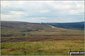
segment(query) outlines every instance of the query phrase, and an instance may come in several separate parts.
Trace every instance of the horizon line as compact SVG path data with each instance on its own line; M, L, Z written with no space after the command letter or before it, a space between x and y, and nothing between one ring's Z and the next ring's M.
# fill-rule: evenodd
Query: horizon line
M74 23L81 22L85 22L85 21L81 21L71 22L33 22L21 21L14 21L8 20L10 21L6 20L0 20L3 21L10 22L8 21L13 22L20 22L31 23Z

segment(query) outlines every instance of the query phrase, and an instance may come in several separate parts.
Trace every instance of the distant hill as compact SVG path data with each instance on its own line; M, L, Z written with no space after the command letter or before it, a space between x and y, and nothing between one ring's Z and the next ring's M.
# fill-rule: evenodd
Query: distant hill
M1 29L2 33L0 34L4 35L3 34L7 35L6 34L8 35L8 32L11 36L11 34L15 34L16 33L17 34L23 32L30 32L35 31L46 30L51 29L51 27L43 24L37 23L30 23L24 22L10 21L1 21Z
M10 21L1 21L1 24L2 28L6 28L4 27L9 28L18 28L22 29L20 28L24 29L35 30L42 30L48 28L52 28L50 26L58 28L62 28L71 29L78 29L83 30L84 28L84 22L80 22L70 23L32 23L24 22Z
M66 38L63 36L77 36L76 38L77 40L78 38L77 37L80 36L80 37L84 35L84 34L83 30L77 30L79 29L83 29L84 27L84 23L81 22L77 23L31 23L23 22L9 21L1 21L1 35L3 39L2 41L4 42L5 41L36 41L47 40L45 39L49 40L47 39L51 40L54 39L52 40L57 40L55 39L59 40L63 39L61 40L66 39L75 39L74 37L66 37ZM10 38L5 38L8 37ZM13 38L14 36L14 40Z
M6 28L4 27L8 28L12 28L12 29L16 28L23 29L36 30L41 30L47 28L49 28L49 26L38 23L33 23L23 22L11 21L1 21L1 24L2 28Z
M72 23L42 23L46 25L51 25L55 27L61 28L72 29L77 29L84 30L84 22L76 22Z

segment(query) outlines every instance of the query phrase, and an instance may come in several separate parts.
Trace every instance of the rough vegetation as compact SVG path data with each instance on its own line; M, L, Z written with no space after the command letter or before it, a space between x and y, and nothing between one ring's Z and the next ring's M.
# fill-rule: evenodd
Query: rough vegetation
M71 49L73 51L84 51L84 30L76 29L70 29L67 27L68 28L58 27L59 28L49 26L48 24L32 23L18 22L2 21L1 24L2 22L1 27L1 54L4 55L68 55L68 53L70 50Z

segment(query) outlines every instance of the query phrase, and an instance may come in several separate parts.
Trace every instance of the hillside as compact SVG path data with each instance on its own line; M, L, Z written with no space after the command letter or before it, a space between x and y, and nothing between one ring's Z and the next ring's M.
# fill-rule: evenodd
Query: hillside
M51 27L38 23L30 23L22 22L8 21L1 21L1 28L2 34L1 32L2 36L5 36L7 34L8 35L12 35L21 34L23 32L28 32L37 31L44 30L51 29Z
M38 23L31 23L23 22L11 21L1 21L1 24L2 28L6 28L4 27L9 28L16 28L25 29L38 30L36 29L41 30L47 28L48 28L48 26Z
M62 28L71 29L75 29L84 30L84 22L75 22L71 23L42 23L46 25L51 25L55 27Z
M1 24L1 33L2 31L1 36L4 37L15 37L13 36L20 37L24 37L22 36L29 37L27 36L32 37L30 36L35 37L36 37L36 38L37 40L42 39L46 40L43 38L47 38L47 40L50 36L51 40L53 36L77 36L83 36L83 30L80 30L76 29L76 30L72 28L72 29L70 29L67 27L69 29L67 29L63 27L65 24L51 24L50 23L48 24L32 23L20 22L14 22L6 21L2 21ZM67 38L67 39L71 38L70 39L72 38L69 37L68 38L67 37L65 38L64 37L61 37L57 39L65 39ZM77 24L76 22L73 26L71 25L73 28L74 25L78 25L80 23ZM44 36L40 38L37 38L39 36ZM78 26L78 27L82 26L82 24ZM70 25L68 24L66 24L67 25L70 27ZM54 26L56 25L56 27ZM60 26L62 27L59 27Z
M84 30L84 22L80 22L70 23L32 23L24 22L10 21L1 21L1 24L2 28L6 28L4 27L9 28L16 28L23 29L36 30L42 30L50 28L54 28L52 27L56 28L60 28L71 29L75 29L80 30L78 29L83 30Z
M83 47L84 41L84 31L74 27L77 26L79 27L82 28L84 27L80 27L83 24L79 25L77 23L75 24L72 24L76 26L73 27L71 24L71 26L68 25L63 23L64 24L59 24L55 23L57 24L49 23L50 24L45 23L39 24L41 23L32 23L22 22L6 21L1 21L1 44L0 42L1 46L1 54L4 55L68 55L69 50L71 49L73 51L84 51L84 45ZM67 26L65 29L64 25L66 25L70 27L72 27L72 28L69 29ZM55 26L56 24L56 28ZM74 28L76 29L73 29Z

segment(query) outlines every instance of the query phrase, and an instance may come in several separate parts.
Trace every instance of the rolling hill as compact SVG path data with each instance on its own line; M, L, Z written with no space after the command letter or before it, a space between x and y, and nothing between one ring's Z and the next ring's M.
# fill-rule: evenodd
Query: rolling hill
M69 50L71 49L73 51L84 51L84 34L83 27L84 29L84 24L83 22L71 23L30 23L24 22L8 21L1 21L1 41L0 39L1 43L0 42L1 46L1 54L4 55L68 55Z
M55 27L61 28L72 29L77 29L84 30L84 22L75 22L71 23L42 23L46 25L51 25Z
M38 30L42 30L48 28L53 28L50 26L53 26L57 28L61 28L72 29L79 29L84 30L84 22L80 22L68 23L32 23L24 22L10 21L1 21L1 25L3 29L4 27L11 28L22 28L29 29L33 30L31 29Z
M3 37L7 37L18 36L22 36L20 37L25 36L34 35L41 36L45 36L43 38L46 36L50 36L48 37L53 36L82 36L83 35L84 23L83 22L75 23L31 23L23 22L9 21L1 21L1 33L2 31L1 36Z

